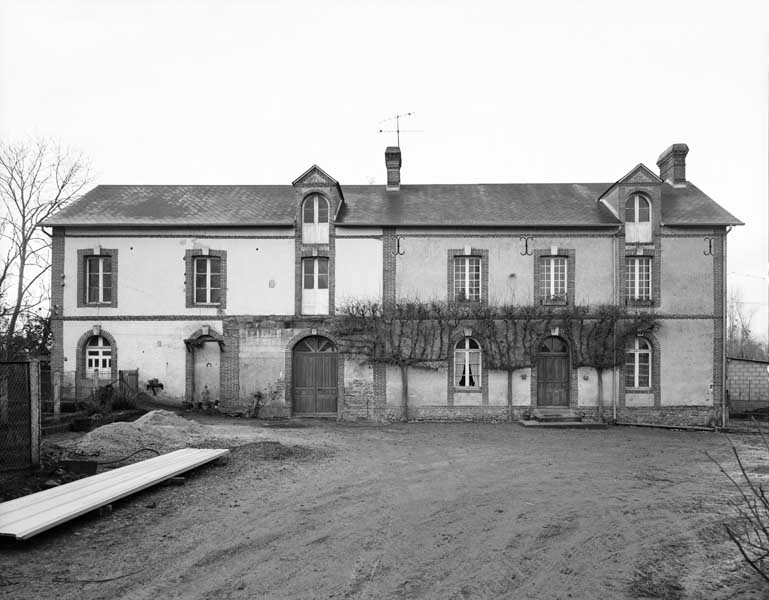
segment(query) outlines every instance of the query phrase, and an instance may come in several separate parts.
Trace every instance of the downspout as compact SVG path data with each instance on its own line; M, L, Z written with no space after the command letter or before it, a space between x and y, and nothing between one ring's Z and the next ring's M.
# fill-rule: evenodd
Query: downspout
M612 270L613 274L612 285L612 303L619 306L619 301L617 293L617 269L616 260L618 236L622 229L622 226L619 226L612 236ZM615 366L612 370L612 410L613 422L617 423L617 406L618 400L617 395L618 391L617 378L617 370ZM616 363L616 326L613 332L613 362Z
M732 230L732 226L727 226L723 237L722 250L722 352L721 394L722 413L721 414L722 428L726 428L727 424L726 405L726 368L727 364L726 357L727 344L726 333L727 303L727 239L728 234Z

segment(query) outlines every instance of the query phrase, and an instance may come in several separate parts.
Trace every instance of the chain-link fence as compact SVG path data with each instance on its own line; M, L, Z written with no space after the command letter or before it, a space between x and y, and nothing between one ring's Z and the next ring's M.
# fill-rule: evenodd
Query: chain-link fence
M33 412L32 399L30 391L30 362L0 362L0 472L24 469L31 466L33 458Z

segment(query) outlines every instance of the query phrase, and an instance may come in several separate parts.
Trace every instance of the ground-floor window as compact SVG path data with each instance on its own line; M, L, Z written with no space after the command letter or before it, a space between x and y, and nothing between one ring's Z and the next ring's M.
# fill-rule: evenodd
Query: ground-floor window
M454 359L454 386L460 388L476 388L481 386L481 349L477 341L471 338L467 337L458 342L455 348Z
M631 341L626 350L625 377L625 388L651 388L651 359L652 353L651 344L644 338L638 337Z
M95 335L90 338L86 345L86 377L91 378L95 377L102 378L110 378L112 371L112 350L108 341L102 335Z

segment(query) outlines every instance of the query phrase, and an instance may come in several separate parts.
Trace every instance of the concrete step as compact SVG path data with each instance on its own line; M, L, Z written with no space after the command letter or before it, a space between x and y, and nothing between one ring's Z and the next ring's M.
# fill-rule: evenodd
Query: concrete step
M609 426L605 423L589 421L566 421L562 422L550 421L522 420L518 421L521 426L528 428L540 428L563 429L605 429Z
M581 422L581 416L573 410L565 407L543 407L532 410L532 419L539 422Z

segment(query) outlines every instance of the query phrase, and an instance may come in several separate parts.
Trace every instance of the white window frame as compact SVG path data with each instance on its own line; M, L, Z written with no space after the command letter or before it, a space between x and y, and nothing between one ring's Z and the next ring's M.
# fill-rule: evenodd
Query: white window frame
M637 389L648 390L652 388L652 344L645 338L637 337L634 338L632 347L626 349L625 374L625 385L626 389ZM648 385L644 386L639 385L640 375L640 364L639 355L646 355L648 358ZM628 386L627 381L629 373L626 370L632 367L632 385ZM628 360L628 356L632 356L632 363Z
M568 257L564 256L543 256L541 266L542 271L547 277L546 288L540 291L546 300L555 301L566 301L568 294ZM555 289L557 280L555 267L556 263L563 264L563 289L562 293L556 293ZM545 277L540 275L541 280L540 285Z
M307 197L302 204L302 242L309 244L318 243L327 244L329 241L329 226L331 206L327 198L319 194L315 193ZM305 221L305 213L308 203L312 203L313 209L313 216L312 221ZM325 203L327 216L325 220L321 222L320 217L320 212L321 202Z
M454 271L454 300L462 302L480 302L482 299L483 278L482 269L482 257L469 255L467 256L455 256L453 265ZM471 275L477 274L477 297L471 297L471 292L475 293L471 284ZM477 272L471 267L477 260ZM461 277L457 277L457 273L461 273Z
M302 314L309 315L329 314L329 289L331 284L330 261L327 257L306 257L302 259ZM326 274L326 287L319 287L320 275L320 271L319 267L322 260L327 265ZM308 275L312 277L312 287L306 287L306 284ZM312 265L312 273L307 272L308 265Z
M84 350L85 354L85 373L87 378L110 379L112 375L112 348L108 341L101 335L97 336L93 336L87 340ZM96 337L101 343L95 346L89 343Z
M110 285L111 298L108 300L104 300L104 276L109 274L111 283L114 283L113 266L111 263L109 272L105 271L104 265L107 259L112 260L111 256L94 255L85 256L85 274L86 304L110 304L114 295L114 285ZM98 298L94 299L91 296L91 289L90 282L92 273L92 265L98 265L98 270L96 274L98 275Z
M480 345L474 338L466 337L455 344L454 357L454 387L459 389L466 390L468 389L475 390L482 388L482 350ZM471 372L471 366L473 363L470 358L477 355L477 373ZM471 376L474 381L473 385L468 382ZM459 383L463 376L465 380L464 383ZM476 347L471 347L472 343Z
M221 297L222 291L221 287L222 279L222 264L221 257L211 256L193 256L193 287L192 291L193 297L193 303L197 305L217 305L221 304ZM212 261L219 261L219 275L220 287L216 288L212 288L211 284L212 268L211 270ZM197 286L198 279L198 275L206 275L205 294L205 301L198 301L198 289L202 289ZM220 301L211 302L212 290L219 289ZM205 273L199 271L198 264L206 264Z
M651 301L653 297L652 292L653 285L652 280L653 262L651 257L645 256L626 256L626 297L628 300L641 301ZM648 264L648 287L644 290L641 287L641 264ZM641 294L642 291L648 291L648 294Z

